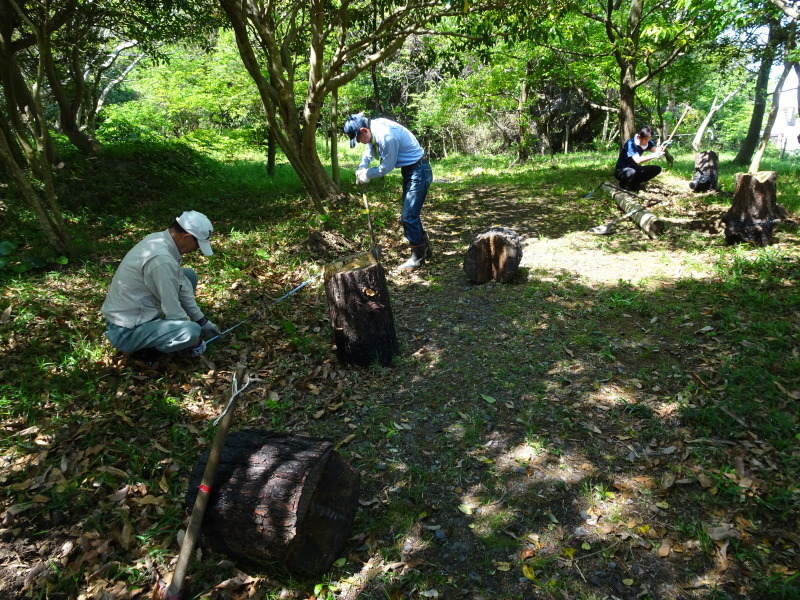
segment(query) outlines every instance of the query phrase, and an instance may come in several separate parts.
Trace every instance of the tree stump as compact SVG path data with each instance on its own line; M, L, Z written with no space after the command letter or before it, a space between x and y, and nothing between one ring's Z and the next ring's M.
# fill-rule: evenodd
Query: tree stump
M327 571L342 549L351 529L358 503L360 476L332 448L331 442L313 438L285 435L263 430L243 430L229 435L218 466L201 530L200 544L217 552L246 561L277 561L294 571L321 573ZM186 499L187 505L192 506L209 456L208 451L198 461L191 472Z
M695 154L695 170L693 178L689 184L690 189L697 193L709 191L718 191L718 174L719 170L718 155L713 151L708 151Z
M522 250L519 236L513 230L502 227L493 227L485 232L478 235L469 246L464 258L463 268L468 277L475 283L483 283L491 279L504 283L512 281L517 274L519 265L522 258Z
M386 367L399 352L399 348L384 270L372 252L363 252L326 265L324 272L324 281L338 357L344 363L366 366L376 361Z
M664 232L664 222L659 219L642 205L636 201L636 197L618 188L612 184L608 184L608 189L619 208L626 214L635 211L630 217L638 227L652 239Z
M764 247L771 243L774 229L779 220L786 216L786 210L776 203L776 183L777 173L773 171L762 171L753 174L747 173L737 173L733 203L730 209L722 216L721 221L725 226L725 237L728 244L748 242Z

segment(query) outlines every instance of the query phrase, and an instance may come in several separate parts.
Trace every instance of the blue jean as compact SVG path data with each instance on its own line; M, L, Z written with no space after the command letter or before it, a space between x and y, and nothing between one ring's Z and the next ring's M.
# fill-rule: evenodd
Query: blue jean
M428 158L423 158L416 164L400 168L403 178L403 187L401 221L403 225L405 236L411 246L418 246L424 244L424 229L421 222L420 214L433 178Z
M133 328L127 328L108 322L105 334L110 343L121 352L131 353L144 349L153 348L163 353L170 353L194 346L199 343L201 335L201 327L196 323L186 320L168 320L159 318ZM183 271L196 291L199 276L191 269L184 267Z

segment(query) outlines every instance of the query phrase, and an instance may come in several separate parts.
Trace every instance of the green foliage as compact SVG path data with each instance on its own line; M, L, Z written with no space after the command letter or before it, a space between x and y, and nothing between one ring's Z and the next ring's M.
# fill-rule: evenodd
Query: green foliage
M99 134L105 136L106 125L114 130L125 129L120 123L127 124L131 127L145 127L157 135L177 137L202 129L217 131L242 127L253 127L264 120L263 110L255 87L241 61L232 34L229 30L220 30L208 48L193 46L174 46L162 52L164 59L144 65L132 74L127 85L135 94L135 99L107 107Z

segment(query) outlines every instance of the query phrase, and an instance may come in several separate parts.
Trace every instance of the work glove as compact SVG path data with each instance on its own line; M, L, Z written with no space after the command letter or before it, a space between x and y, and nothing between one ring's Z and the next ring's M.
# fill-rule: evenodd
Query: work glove
M356 179L357 183L363 185L368 183L369 179L367 175L367 168L361 168L356 171Z
M657 159L663 158L665 153L663 149L659 148L652 154L654 154L654 158Z
M205 317L196 322L201 328L202 334L207 338L209 338L220 334L220 330L217 325L216 325Z
M206 351L207 345L205 341L201 340L197 346L190 348L190 355L195 358L200 356Z

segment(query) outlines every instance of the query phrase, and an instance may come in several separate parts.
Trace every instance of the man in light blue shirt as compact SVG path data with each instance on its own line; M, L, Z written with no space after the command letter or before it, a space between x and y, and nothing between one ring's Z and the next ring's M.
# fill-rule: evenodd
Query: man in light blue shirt
M413 269L424 266L426 260L431 258L432 252L429 240L421 221L420 214L433 178L431 167L423 149L411 131L396 122L384 118L368 119L360 113L349 116L343 129L350 139L351 149L358 142L366 145L356 176L357 183L364 185L370 180L387 174L397 167L401 169L403 181L401 222L404 228L404 234L410 245L411 256L407 261L400 265L400 269ZM375 167L370 167L371 162L377 158L381 163Z

